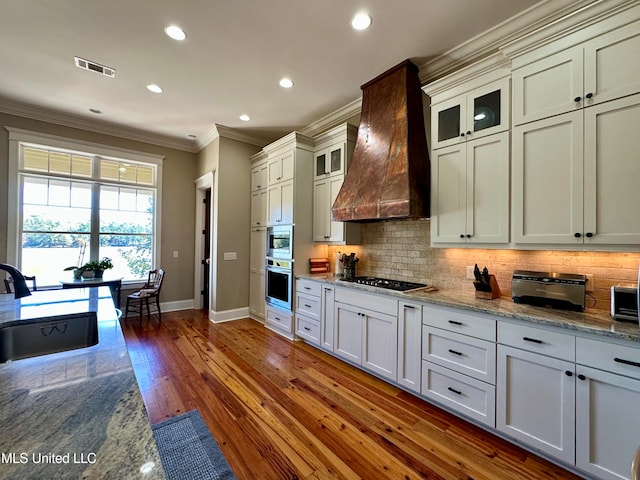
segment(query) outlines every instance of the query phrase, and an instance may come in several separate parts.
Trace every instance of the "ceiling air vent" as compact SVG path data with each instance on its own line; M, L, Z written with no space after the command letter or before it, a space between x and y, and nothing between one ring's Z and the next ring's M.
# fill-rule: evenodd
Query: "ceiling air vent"
M113 78L115 77L115 69L110 67L105 66L79 57L74 57L75 63L76 66L83 69L93 71L108 77Z

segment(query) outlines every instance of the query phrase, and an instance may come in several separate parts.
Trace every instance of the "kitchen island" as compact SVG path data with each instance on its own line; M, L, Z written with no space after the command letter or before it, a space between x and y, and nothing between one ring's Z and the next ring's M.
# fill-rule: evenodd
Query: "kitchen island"
M0 479L35 478L68 478L105 479L122 478L165 479L164 473L109 289L109 287L33 292L32 296L16 300L9 294L0 296L0 328L24 320L85 312L97 312L99 342L94 346L12 361L0 365Z

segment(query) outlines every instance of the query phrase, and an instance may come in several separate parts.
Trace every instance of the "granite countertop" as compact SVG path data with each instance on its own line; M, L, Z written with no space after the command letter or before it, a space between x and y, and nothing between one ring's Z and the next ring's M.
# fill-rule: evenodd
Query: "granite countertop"
M578 333L595 334L613 339L634 342L640 342L640 328L638 323L622 322L614 320L607 311L589 308L582 312L565 311L514 303L510 297L503 297L492 300L477 299L473 293L464 293L441 290L430 292L419 290L404 292L400 292L344 281L332 274L296 275L297 278L333 284L338 287L351 288L395 297L406 300L455 308L497 316L510 320L520 321L561 328L573 331L568 333Z
M161 479L165 477L148 418L108 287L34 292L32 296L16 300L9 294L0 294L0 328L18 322L37 318L91 311L97 312L99 343L95 346L18 360L0 364L0 478L74 478L107 479L120 478Z

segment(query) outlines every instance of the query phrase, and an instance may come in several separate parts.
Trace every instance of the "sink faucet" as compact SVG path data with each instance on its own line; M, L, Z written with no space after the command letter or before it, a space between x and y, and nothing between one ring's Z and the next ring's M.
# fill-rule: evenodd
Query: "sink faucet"
M15 267L11 265L7 264L0 263L0 270L3 270L9 273L13 280L14 284L15 294L15 298L17 299L31 295L31 293L26 283L26 281L22 273Z

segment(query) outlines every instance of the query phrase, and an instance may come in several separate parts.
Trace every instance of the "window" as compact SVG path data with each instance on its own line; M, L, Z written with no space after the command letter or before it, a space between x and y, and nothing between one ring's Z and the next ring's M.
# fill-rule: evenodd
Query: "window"
M10 132L10 177L15 178L15 191L10 187L10 212L15 211L15 218L9 218L10 236L16 239L15 245L9 245L7 258L12 261L27 275L37 275L38 286L57 285L65 275L64 268L108 257L112 260L114 268L107 274L122 278L126 282L146 279L148 271L156 266L159 255L159 190L162 162L160 157L48 136L7 128Z

